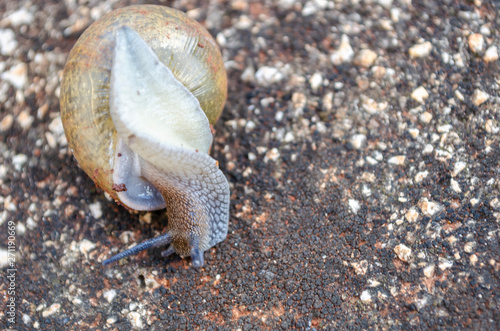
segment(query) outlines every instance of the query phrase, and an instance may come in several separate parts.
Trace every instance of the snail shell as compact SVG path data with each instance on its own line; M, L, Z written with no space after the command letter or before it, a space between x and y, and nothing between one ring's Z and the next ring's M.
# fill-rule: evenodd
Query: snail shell
M227 95L227 79L220 52L214 40L202 26L179 11L164 6L138 5L123 8L110 13L89 27L81 36L70 53L63 75L61 86L61 116L69 145L81 167L95 182L118 202L129 209L145 211L167 208L168 225L165 234L142 243L105 261L104 265L148 248L170 244L163 256L176 252L182 256L191 256L193 265L203 266L203 252L226 238L229 215L229 186L216 161L208 155L212 140L212 126L221 114Z

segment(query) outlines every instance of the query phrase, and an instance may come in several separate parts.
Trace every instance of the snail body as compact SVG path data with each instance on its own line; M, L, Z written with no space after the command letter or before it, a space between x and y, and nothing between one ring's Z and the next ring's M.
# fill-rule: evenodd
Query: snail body
M221 114L227 94L227 80L220 52L214 40L202 26L179 11L163 6L139 5L127 7L111 12L89 27L78 40L71 52L64 70L61 86L61 116L69 146L81 167L97 184L119 203L129 209L143 211L167 208L168 225L165 234L142 243L105 261L104 265L148 248L170 244L164 256L175 252L182 256L191 256L193 265L203 266L203 252L226 238L229 214L229 186L216 161L208 155L212 140L212 126Z

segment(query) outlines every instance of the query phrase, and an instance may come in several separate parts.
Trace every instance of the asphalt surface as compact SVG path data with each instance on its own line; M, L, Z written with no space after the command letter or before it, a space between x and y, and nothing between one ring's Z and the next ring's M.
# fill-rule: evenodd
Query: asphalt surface
M486 1L416 0L314 1L168 1L160 2L184 11L207 27L220 45L228 73L229 89L225 111L215 127L216 131L212 154L227 177L232 191L228 239L206 252L204 268L192 269L189 258L161 258L159 247L105 267L100 263L113 254L161 233L168 221L163 211L132 214L106 197L79 167L67 147L59 116L59 84L68 52L86 27L107 12L138 1L4 1L0 2L0 260L2 268L0 326L20 330L131 330L200 329L219 330L306 329L374 330L443 329L500 330L500 157L499 148L500 116L500 22L498 3ZM7 247L14 240L15 264L9 266ZM15 227L15 239L9 239L9 226ZM15 301L14 311L6 304Z

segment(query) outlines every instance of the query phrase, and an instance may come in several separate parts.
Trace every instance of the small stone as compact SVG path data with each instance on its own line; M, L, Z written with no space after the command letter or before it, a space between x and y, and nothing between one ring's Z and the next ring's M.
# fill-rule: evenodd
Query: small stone
M17 121L22 128L25 129L29 129L31 126L34 120L34 117L30 115L29 111L25 110L18 115L17 120Z
M426 266L423 270L425 277L430 278L434 276L435 269L435 265L433 264L429 264L431 265Z
M455 96L458 100L463 102L465 99L465 98L462 93L458 90L455 90L454 93Z
M12 162L14 166L17 171L21 171L21 170L24 165L28 160L28 157L24 154L17 154L12 157Z
M129 311L135 311L137 309L138 305L136 302L131 302L129 305Z
M361 207L359 202L357 200L353 199L349 199L348 202L349 205L351 209L354 214L358 214L357 213Z
M490 206L494 209L500 209L500 199L496 198L495 198L490 201Z
M418 138L419 134L419 130L415 128L412 128L408 130L409 133L412 138L414 139Z
M2 72L1 78L3 79L19 90L24 88L28 80L27 70L27 66L26 63L17 63L19 64L14 65L11 69L3 73Z
M314 73L309 80L310 85L313 92L317 92L318 90L321 86L323 82L323 78L321 74L322 73Z
M420 183L427 177L429 172L427 170L425 171L419 172L416 174L414 179L416 183Z
M10 262L9 257L9 253L7 250L0 248L0 268L3 268L9 266Z
M487 93L478 89L476 89L473 94L472 99L472 101L475 106L479 106L488 100L491 97Z
M383 7L386 9L390 9L392 5L393 1L394 0L378 0L378 3Z
M452 267L453 265L453 261L448 260L444 258L440 257L439 260L439 266L438 264L439 269L443 271Z
M294 92L292 95L292 103L294 107L294 109L302 109L305 107L307 100L306 96L302 93L298 92Z
M428 216L432 216L441 211L445 208L440 204L436 202L432 201L428 201L428 199L427 198L423 198L418 202L418 206L424 215Z
M431 113L426 111L427 112L422 113L419 117L420 122L424 124L429 124L433 117Z
M450 124L445 124L447 125L441 125L437 127L437 131L440 133L446 133L450 132L450 130L454 127Z
M142 329L144 326L139 313L137 312L131 312L129 313L128 313L127 317L134 328L138 329Z
M409 50L409 54L411 58L421 58L426 57L431 53L432 49L432 44L428 41L412 46Z
M45 318L54 314L58 312L61 306L60 304L56 303L54 304L53 304L47 309L42 312L42 316Z
M14 118L12 114L7 114L2 120L0 123L0 131L3 132L4 132L10 129L11 128L14 121Z
M360 300L364 303L370 303L372 300L372 298L369 290L366 290L362 292L360 296Z
M103 292L103 296L110 304L113 301L117 294L116 290L112 289Z
M267 152L264 158L264 162L268 163L268 160L270 160L274 162L278 160L280 156L280 153L278 149L277 148L273 148Z
M106 320L106 322L109 326L110 325L116 323L118 320L116 316L113 316L111 317Z
M9 24L14 27L17 27L21 25L28 25L32 23L34 18L34 15L30 12L24 8L22 8L18 10L14 12L13 12L3 20L3 23L5 23Z
M102 209L101 205L99 201L96 202L92 204L89 204L89 208L93 217L96 219L99 219L102 215Z
M470 255L469 259L471 264L474 266L476 265L478 261L478 257L474 254L473 254L471 255Z
M341 65L342 63L346 63L351 62L354 56L354 52L350 44L350 41L347 35L343 34L341 38L340 44L338 50L333 53L330 57L332 64L337 65Z
M464 251L470 254L471 253L473 253L473 248L475 247L476 243L474 242L467 242L464 246Z
M491 134L496 134L500 132L500 128L494 125L494 123L492 119L487 119L485 123L485 131Z
M394 249L394 251L397 255L399 259L405 262L408 262L411 258L411 248L408 247L403 244L398 244Z
M488 63L491 62L497 61L499 58L498 50L496 46L490 46L486 51L484 57L483 55L483 60Z
M12 30L8 29L0 29L0 54L6 56L12 56L18 45L17 39L16 41L15 37L15 33Z
M32 322L33 324L33 322L30 316L26 314L23 314L22 317L23 323L27 325L30 325Z
M351 137L350 142L353 148L358 150L362 149L365 144L366 140L366 135L362 134L356 134Z
M405 164L406 155L400 155L398 156L394 156L388 159L388 163L391 164L400 166Z
M417 221L419 215L418 211L414 208L410 208L406 213L405 216L408 221L408 222L413 223Z
M82 254L86 255L91 251L95 249L97 245L94 243L86 239L81 240L78 245L79 250Z
M454 169L451 174L452 177L456 177L463 169L465 169L467 164L465 162L459 161L455 163L454 168Z
M452 178L450 181L450 186L454 192L459 193L463 192L462 191L459 184L456 180Z
M372 66L377 58L377 53L369 49L362 49L358 54L354 60L354 65L360 66L366 68L368 68Z
M251 66L247 66L241 75L241 80L244 82L251 82L255 81L255 71L253 67Z
M479 53L483 52L485 47L485 43L484 39L482 35L478 33L474 33L474 34L469 35L468 40L469 48L475 53Z
M424 103L425 101L429 96L429 94L423 86L420 86L412 92L411 97L414 100L420 103Z
M284 79L284 75L276 68L275 67L263 66L256 71L255 78L256 80L259 85L267 87Z

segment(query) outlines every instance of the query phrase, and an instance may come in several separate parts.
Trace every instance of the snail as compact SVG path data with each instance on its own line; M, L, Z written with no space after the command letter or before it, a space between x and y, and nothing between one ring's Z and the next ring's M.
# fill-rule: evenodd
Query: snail
M94 23L82 34L71 51L64 69L61 87L61 117L69 146L82 169L105 191L120 204L131 210L150 211L166 208L168 223L165 231L162 235L143 242L104 261L104 265L153 247L169 245L162 255L178 254L182 257L191 256L193 267L200 267L204 264L203 253L226 238L229 218L229 185L216 160L208 155L213 137L213 125L221 114L227 95L227 79L221 55L216 43L208 32L198 23L179 11L168 7L149 5L138 5L115 10Z

